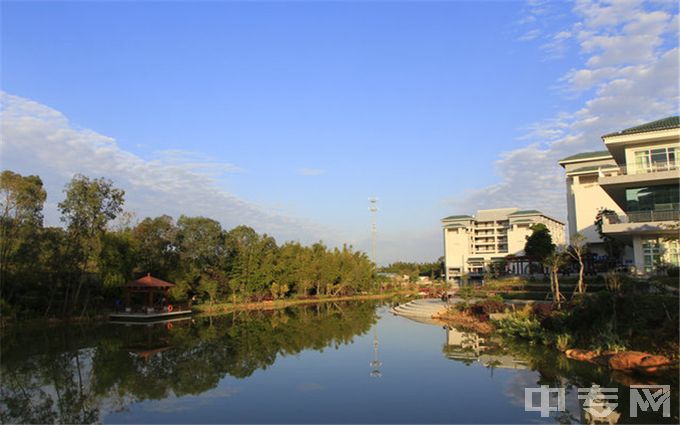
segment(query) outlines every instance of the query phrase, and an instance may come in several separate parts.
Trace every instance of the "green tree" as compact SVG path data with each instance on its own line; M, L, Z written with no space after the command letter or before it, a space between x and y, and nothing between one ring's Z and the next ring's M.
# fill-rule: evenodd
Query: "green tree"
M1 296L9 301L12 297L12 292L16 289L14 285L8 285L8 273L12 267L17 267L18 255L22 250L25 254L29 244L32 244L42 228L43 215L42 211L46 196L41 179L37 176L24 176L5 169L0 175L0 272Z
M224 244L224 233L219 222L208 218L200 217L188 217L183 215L177 220L178 234L178 247L180 264L177 282L178 286L172 289L176 297L200 295L206 295L212 303L217 296L220 286L224 285L225 276L222 270L225 260L226 252Z
M239 226L226 233L226 246L228 251L227 255L229 279L229 286L235 300L236 294L245 294L250 291L257 264L256 257L258 253L259 235L251 228L247 226Z
M100 271L100 257L102 250L102 241L108 224L120 214L124 200L124 191L114 187L112 181L104 178L92 179L82 175L75 175L65 189L66 197L58 206L62 215L62 221L66 224L69 241L70 255L77 259L81 272L74 287L66 287L64 307L69 314L79 305L81 293L83 286L92 286L93 276ZM83 304L87 305L87 298Z
M603 232L603 227L604 221L610 217L615 217L616 213L613 211L603 207L598 210L595 219L594 224L600 237L603 242L605 250L608 256L609 260L608 268L614 268L619 263L625 247L625 244L619 240L608 235Z
M165 215L155 218L146 218L139 223L132 231L132 236L136 249L136 271L141 274L150 273L163 279L169 279L171 275L176 269L178 265L179 251L177 246L178 242L178 230L173 221L172 217Z
M526 237L526 241L524 251L525 251L525 255L532 259L542 263L545 259L555 251L555 247L549 230L543 223L538 223L531 226L532 234Z

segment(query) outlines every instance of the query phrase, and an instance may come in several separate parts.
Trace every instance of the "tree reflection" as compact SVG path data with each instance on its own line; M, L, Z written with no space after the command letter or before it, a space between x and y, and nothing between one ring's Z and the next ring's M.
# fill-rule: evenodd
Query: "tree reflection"
M100 421L101 411L124 410L131 402L202 393L213 388L227 375L243 379L272 365L279 356L294 355L309 349L321 351L329 347L337 348L352 341L355 336L366 333L376 320L375 303L327 303L272 311L238 312L223 316L197 318L172 325L128 326L110 324L95 326L73 326L48 329L12 330L3 335L0 396L0 422L5 423L91 423Z

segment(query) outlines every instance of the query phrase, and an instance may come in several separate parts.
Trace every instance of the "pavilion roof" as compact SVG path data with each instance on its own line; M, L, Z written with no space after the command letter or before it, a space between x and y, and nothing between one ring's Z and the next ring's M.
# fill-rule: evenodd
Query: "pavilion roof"
M167 288L175 286L174 284L151 276L152 275L148 274L143 277L129 282L125 284L125 287L132 288Z

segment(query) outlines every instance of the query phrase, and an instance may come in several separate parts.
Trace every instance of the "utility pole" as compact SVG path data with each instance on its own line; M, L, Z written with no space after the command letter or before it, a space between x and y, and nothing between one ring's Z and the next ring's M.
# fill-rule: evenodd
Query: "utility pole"
M378 199L372 196L369 200L369 210L371 213L371 259L377 267L376 252L376 238L377 234L376 219L376 215L378 211L377 203Z
M369 200L369 210L371 214L371 258L376 267L377 272L376 245L377 232L376 219L376 215L378 211L377 203L378 199L372 196ZM378 345L377 322L374 326L373 345L373 358L370 364L372 370L369 375L372 377L378 378L382 376L380 369L382 363L379 359L378 350ZM382 293L382 284L380 290Z

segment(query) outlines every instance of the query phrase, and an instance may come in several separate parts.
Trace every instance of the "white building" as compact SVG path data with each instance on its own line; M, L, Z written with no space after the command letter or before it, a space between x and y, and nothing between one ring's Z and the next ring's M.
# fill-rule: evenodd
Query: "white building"
M565 244L564 224L536 210L520 210L516 208L478 210L475 216L463 215L450 216L442 219L445 259L445 272L447 281L459 281L462 274L475 275L481 275L491 262L502 261L507 255L522 256L527 236L531 234L530 226L537 223L544 223L549 230L555 244Z
M612 212L604 219L602 233L626 244L622 260L623 264L633 266L636 273L643 274L654 272L662 263L678 265L678 245L677 238L680 215L679 187L680 177L676 161L680 151L680 118L675 116L602 136L606 151L584 153L568 157L559 162L566 172L568 218L569 229L573 234L577 231L586 237L593 252L602 256L607 255L595 222L599 210L606 209ZM669 240L674 235L676 240Z

